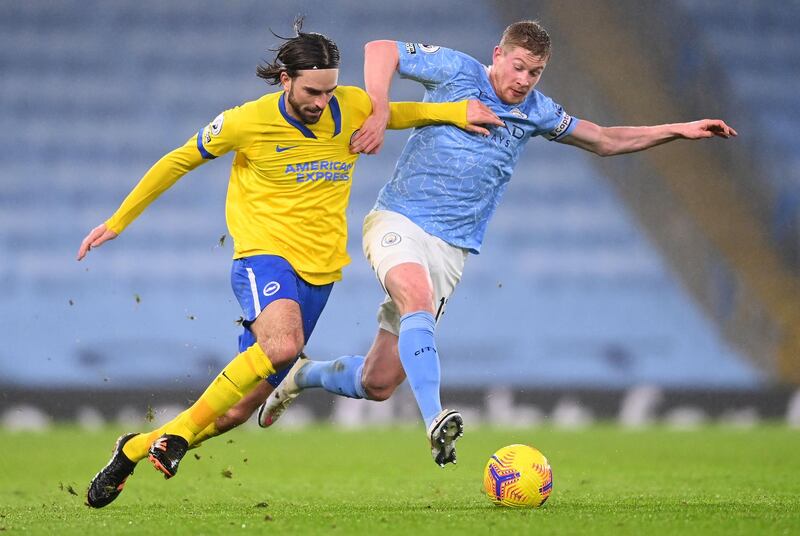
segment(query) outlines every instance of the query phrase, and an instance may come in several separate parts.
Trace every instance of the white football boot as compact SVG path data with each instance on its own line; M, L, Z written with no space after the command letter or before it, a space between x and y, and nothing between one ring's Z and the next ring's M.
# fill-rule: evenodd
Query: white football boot
M264 403L259 407L258 416L258 423L260 427L265 428L269 427L275 423L298 395L302 390L297 384L295 380L297 372L310 362L302 352L291 368L287 375L268 397Z
M452 410L444 409L433 421L428 430L428 436L430 441L433 460L441 467L448 463L456 464L455 441L463 435L464 430L462 417L459 412Z

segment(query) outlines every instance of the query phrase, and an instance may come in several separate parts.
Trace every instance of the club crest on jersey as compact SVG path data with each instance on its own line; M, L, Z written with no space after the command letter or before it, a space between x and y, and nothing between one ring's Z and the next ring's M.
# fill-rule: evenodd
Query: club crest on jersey
M520 118L523 119L527 119L528 116L524 113L518 108L514 107L510 112L510 114Z
M400 243L402 239L400 235L394 232L389 232L383 236L381 241L381 245L385 247L389 247Z
M222 112L210 123L210 131L211 135L216 136L221 132L223 125L224 117Z
M418 44L419 49L424 52L430 54L436 53L440 48L440 46L431 45L427 44L420 44L422 43Z
M273 295L279 291L281 287L279 283L275 281L271 281L265 285L262 292L264 296L268 297Z

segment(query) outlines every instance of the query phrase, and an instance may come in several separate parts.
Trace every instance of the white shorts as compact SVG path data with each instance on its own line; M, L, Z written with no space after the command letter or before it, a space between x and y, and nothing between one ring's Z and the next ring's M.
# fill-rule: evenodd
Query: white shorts
M426 268L433 291L434 301L432 305L437 322L443 314L447 302L461 278L468 251L451 245L439 238L429 234L403 215L391 211L373 210L365 218L363 228L363 252L384 289L386 275L390 269L400 264L410 262L420 264ZM400 324L400 315L396 305L388 294L379 308L378 317L379 327L398 336Z

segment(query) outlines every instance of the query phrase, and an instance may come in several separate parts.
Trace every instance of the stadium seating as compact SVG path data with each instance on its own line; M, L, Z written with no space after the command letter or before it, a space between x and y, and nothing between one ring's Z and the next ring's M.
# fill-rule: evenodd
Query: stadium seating
M736 118L742 129L756 134L751 143L758 151L761 166L766 172L761 185L769 204L769 226L780 250L796 269L800 269L800 219L796 216L800 210L800 140L790 133L800 120L800 98L796 90L800 68L800 51L797 28L800 23L800 2L759 2L751 0L728 2L721 0L678 0L679 13L693 22L694 27L700 29L693 38L699 48L712 57L721 65L738 108L745 111Z
M230 156L194 171L160 199L118 239L76 264L75 251L87 231L108 217L145 170L167 150L182 143L223 109L260 95L266 88L253 74L255 65L272 54L265 49L277 42L266 29L287 35L293 14L282 2L143 1L137 2L67 1L6 4L0 23L0 134L4 151L0 156L1 320L7 335L0 351L0 382L32 386L57 384L104 386L202 384L234 354L239 310L229 290L230 239L225 240L224 199ZM483 254L469 259L463 283L450 303L439 334L445 382L449 385L583 386L620 387L644 383L674 386L756 386L761 376L723 342L585 153L537 139L529 145L488 233ZM375 4L368 15L354 2L330 2L323 8L307 5L307 29L325 32L339 43L343 58L341 83L361 84L362 43L380 37L434 42L459 48L487 62L504 22L488 5L453 12L442 3L414 1ZM382 154L360 159L349 214L353 263L338 286L310 344L310 354L324 359L367 349L375 330L374 313L382 293L360 252L360 223L392 169L407 134L391 133ZM418 84L398 82L393 93L396 99L421 98Z

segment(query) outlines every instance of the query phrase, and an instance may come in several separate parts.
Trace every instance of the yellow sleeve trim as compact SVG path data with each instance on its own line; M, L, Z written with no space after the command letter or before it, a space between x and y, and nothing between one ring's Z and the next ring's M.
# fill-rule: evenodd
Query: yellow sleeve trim
M435 124L452 124L463 129L467 126L467 100L450 103L395 102L390 103L390 118L387 128L394 129L404 129Z

